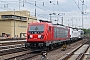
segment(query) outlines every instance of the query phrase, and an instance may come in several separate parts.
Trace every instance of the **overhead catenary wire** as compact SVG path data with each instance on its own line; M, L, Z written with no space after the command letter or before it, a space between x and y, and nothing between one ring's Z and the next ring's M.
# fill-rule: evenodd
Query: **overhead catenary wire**
M43 7L47 8L45 9L44 9L40 7L36 6L33 4L29 2L22 0L24 1L19 0L19 2L19 6L20 4L20 2L23 2L23 6L24 8L24 4L25 2L30 4L46 12L53 13L53 12L49 10L51 9L48 9L45 5L43 1ZM8 2L18 2L18 1L7 1ZM2 2L6 2L6 1L2 1ZM20 9L20 5L19 7L19 11Z
M51 4L56 5L62 9L62 11L66 12L59 4L58 0L57 0L57 4L51 2L53 1L50 1L50 3L53 3Z
M40 7L29 2L25 2L32 5L44 11L46 11L50 13L52 12L46 9L44 9Z
M81 13L82 11L78 5L75 0L73 0L76 5L78 8Z
M31 4L31 5L36 7L46 12L52 13L51 12L45 9L38 7L35 3L35 5L29 2L25 2L30 4ZM35 13L35 15L36 15L36 14ZM39 16L39 15L38 14L38 16Z
M51 12L50 10L46 10L49 8L45 9L41 8L42 7L37 6L36 1L35 4L29 3L31 2L25 2L27 3L40 9L46 12L52 13ZM42 3L44 4L40 5L46 8L44 2ZM44 18L45 16L40 16L42 17ZM40 15L38 13L39 17ZM47 19L47 18L46 17L46 19Z
M25 0L22 0L20 2L22 4L22 7L25 7L25 4L29 4L37 8L37 9L40 9L44 11L44 14L45 12L49 14L49 13L57 12L57 13L61 11L58 10L58 11L56 11L55 10L52 12L50 9L50 8L48 8L47 6L45 6L45 2L40 3L42 4L41 6L38 6L38 3L37 6L34 5L34 3L32 3L32 1L29 1L29 3L28 3L28 0L26 1ZM59 8L60 7L60 9L62 9L66 13L68 13L62 8L62 6L60 6L58 0L57 0L57 4L54 3L51 4L59 6L57 8ZM11 6L16 4L8 5ZM42 15L43 17L45 17L45 15ZM33 11L30 12L35 13ZM19 2L19 1L16 1L16 2ZM12 7L12 8L15 8L15 7ZM38 14L38 16L41 16ZM11 1L13 3L13 1ZM35 2L34 0L33 2ZM20 6L21 7L21 5ZM10 2L10 1L9 1ZM15 2L14 3L15 3ZM19 4L18 4L19 5ZM11 7L10 7L11 8ZM42 13L43 14L43 13ZM47 15L46 16L47 16Z
M90 11L87 6L87 1L85 0L81 1L83 0L79 0L83 3L84 3L84 5L86 8L87 9Z
M28 3L42 10L46 12L52 13L54 13L49 10L38 7L38 6L33 4L29 2L25 2ZM45 5L44 7L46 8Z

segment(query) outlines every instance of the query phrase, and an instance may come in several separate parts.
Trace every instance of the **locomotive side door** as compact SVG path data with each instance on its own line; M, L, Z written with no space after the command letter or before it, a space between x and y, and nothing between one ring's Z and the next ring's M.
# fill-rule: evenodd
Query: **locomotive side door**
M52 28L53 27L49 26L48 31L49 35L48 33L49 37L48 35L50 41L52 38Z

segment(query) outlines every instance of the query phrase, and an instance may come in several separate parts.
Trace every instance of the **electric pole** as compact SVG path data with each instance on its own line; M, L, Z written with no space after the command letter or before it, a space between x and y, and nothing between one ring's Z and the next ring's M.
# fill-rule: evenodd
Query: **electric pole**
M35 18L36 16L36 0L35 2Z
M20 10L20 0L19 1L19 12Z
M63 17L61 17L62 19L62 26L63 24Z
M83 27L83 16L84 12L83 12L84 0L82 2L82 29Z
M14 39L15 37L15 29L16 31L15 27L16 23L15 25L15 8L14 11Z

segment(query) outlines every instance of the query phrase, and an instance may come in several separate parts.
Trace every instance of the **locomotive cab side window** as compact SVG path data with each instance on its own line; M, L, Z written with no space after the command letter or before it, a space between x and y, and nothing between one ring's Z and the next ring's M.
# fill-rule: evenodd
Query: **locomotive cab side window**
M50 25L48 30L51 31L51 28Z

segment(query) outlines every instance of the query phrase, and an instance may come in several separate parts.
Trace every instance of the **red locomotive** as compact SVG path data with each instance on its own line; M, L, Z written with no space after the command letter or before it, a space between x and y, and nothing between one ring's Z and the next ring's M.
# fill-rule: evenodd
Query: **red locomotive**
M25 47L29 47L29 48L34 50L38 50L45 49L43 50L54 49L52 48L56 45L60 45L62 43L70 40L70 29L65 27L66 26L62 26L59 24L54 24L44 21L45 22L41 21L39 22L31 23L28 25L27 34L27 44L26 42Z

